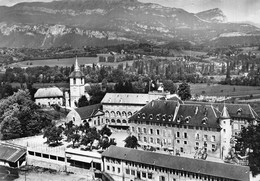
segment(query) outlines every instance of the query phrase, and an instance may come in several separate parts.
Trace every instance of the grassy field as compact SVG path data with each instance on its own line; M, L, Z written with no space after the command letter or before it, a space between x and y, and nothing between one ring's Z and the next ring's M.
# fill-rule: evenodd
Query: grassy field
M8 65L11 67L28 67L47 66L53 67L56 66L64 67L68 66L68 67L72 66L75 62L75 58L66 58L62 59L51 59L35 60L31 60L20 62L15 63ZM96 57L78 57L78 62L80 65L91 64L95 63L95 64L99 63L98 58ZM100 62L101 65L110 66L118 66L118 64L123 63L125 66L126 62L131 66L133 62L133 61L126 61L124 62L118 62L112 63Z
M260 93L260 87L252 86L236 86L226 85L212 84L209 86L206 84L190 84L191 88L191 93L195 95L196 94L200 95L217 96L242 96L259 95Z

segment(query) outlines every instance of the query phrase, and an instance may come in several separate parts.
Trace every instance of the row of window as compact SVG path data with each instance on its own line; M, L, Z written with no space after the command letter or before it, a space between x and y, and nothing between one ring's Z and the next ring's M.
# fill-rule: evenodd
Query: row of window
M194 126L180 125L169 123L161 123L155 122L157 123L148 121L143 122L135 120L129 120L129 123L141 125L139 124L153 125L155 126L174 127L188 129L204 130L205 131L214 131L212 132L221 131L215 128L206 127L198 126Z
M105 111L105 116L108 117L130 117L134 114L132 112L128 112L128 113L124 111L121 113L120 111L114 112L115 111L108 112L110 111Z
M147 132L147 128L143 128L143 129L139 127L137 129L137 133L141 133L153 135L153 134L160 135L161 133L160 129L156 129L155 132L153 128L148 129L148 130ZM182 137L180 132L176 132L176 138L182 138L180 137L187 139L188 139L188 135L187 132L184 132ZM163 137L168 137L166 136L170 137L172 136L171 134L171 130L164 130L166 129L162 130L162 133ZM204 141L209 141L209 136L205 134L204 133L202 141L203 140ZM210 138L211 143L216 141L216 137L217 136L213 135ZM201 138L200 139L200 134L198 133L196 133L195 138L196 140L200 140ZM132 127L132 132L135 132L135 127Z
M65 160L65 158L63 157L59 157L52 155L40 153L38 152L28 151L29 155L40 157L48 159L56 160L64 162Z
M125 119L121 121L120 119L114 120L116 119L110 119L112 120L106 119L106 122L107 124L112 123L116 123L121 124L122 123L127 124L127 120L125 120Z
M129 168L129 167L125 169L125 173L128 175L130 175L134 176L138 178L143 178L154 179L153 176L153 171L167 174L176 175L180 177L183 177L192 179L200 179L207 180L222 181L227 180L222 178L205 175L197 173L193 173L184 171L171 169L163 168L155 166L132 162L126 162L126 165L129 166L145 169L143 170L137 170L134 168ZM165 176L159 176L159 180L162 181L166 181L165 178L166 180ZM175 181L175 178L172 178L172 181Z
M116 172L116 167L115 166L111 166L107 165L107 171L109 171ZM117 169L117 173L120 174L121 170L118 166ZM111 170L110 171L110 169L111 169Z

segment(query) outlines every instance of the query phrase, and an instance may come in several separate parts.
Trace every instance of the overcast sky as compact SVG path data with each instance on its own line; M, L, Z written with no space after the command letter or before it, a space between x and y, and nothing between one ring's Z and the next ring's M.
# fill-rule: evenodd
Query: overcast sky
M260 0L140 0L138 1L145 2L150 2L160 4L165 6L181 8L185 9L186 11L193 12L197 12L209 9L216 8L220 8L228 18L229 21L251 21L260 24ZM19 2L24 2L24 1L28 2L37 1L43 1L47 2L52 0L0 0L0 5L6 5L8 6L13 5Z

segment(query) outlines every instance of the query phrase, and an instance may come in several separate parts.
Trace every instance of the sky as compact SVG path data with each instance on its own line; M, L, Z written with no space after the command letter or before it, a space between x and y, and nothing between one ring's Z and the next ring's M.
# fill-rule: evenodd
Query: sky
M150 2L160 4L164 6L172 7L181 8L189 12L195 13L198 12L214 8L220 8L228 18L228 21L233 22L250 21L256 23L260 25L260 0L140 0L138 1L145 2ZM26 2L41 1L48 2L53 0L0 0L0 5L4 5L9 6L13 5L19 2Z

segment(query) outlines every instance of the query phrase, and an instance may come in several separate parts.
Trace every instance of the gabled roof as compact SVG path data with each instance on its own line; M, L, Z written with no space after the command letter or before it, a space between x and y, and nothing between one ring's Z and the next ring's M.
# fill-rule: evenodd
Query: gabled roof
M102 110L102 105L100 104L94 104L96 105L87 106L79 108L76 108L75 110L80 116L82 120L90 118L95 117L96 113L100 111L102 111L102 114L104 114Z
M204 160L194 159L176 156L165 154L156 153L156 152L143 151L135 149L126 148L114 146L110 146L106 151L102 153L102 156L112 158L140 163L150 165L166 168L202 174L225 178L242 181L249 181L249 175L250 171L248 167L238 165L222 163L206 161Z
M151 93L147 94L127 93L106 93L106 94L102 100L101 103L104 104L127 104L142 105L140 106L145 105L151 101L157 99L164 97L169 98L173 96L174 95L167 94L158 93L160 94Z
M48 98L59 97L63 97L63 92L57 87L51 87L47 88L42 88L38 89L34 96L34 98Z
M0 143L0 160L14 163L18 161L22 156L26 154L26 148L16 145L4 143Z
M181 104L177 101L167 100L154 100L148 104L131 117L129 118L130 122L135 121L144 121L155 122L175 124L177 125L196 126L215 128L220 128L217 120L217 116L212 107L208 105L203 105L197 104L199 105L189 104Z

